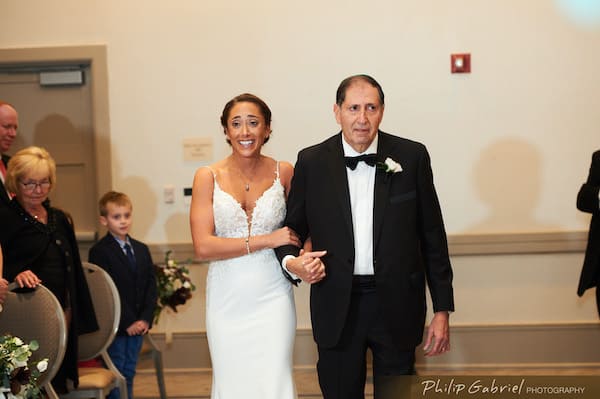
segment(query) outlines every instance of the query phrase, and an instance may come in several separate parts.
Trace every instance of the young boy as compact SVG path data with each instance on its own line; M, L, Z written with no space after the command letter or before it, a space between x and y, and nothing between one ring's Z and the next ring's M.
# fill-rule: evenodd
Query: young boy
M111 191L103 195L99 202L100 223L108 229L108 233L89 250L89 262L96 264L106 270L112 278L119 292L121 303L121 317L118 331L113 343L108 347L108 352L115 365L127 380L128 398L133 399L132 391L138 356L142 345L143 336L152 327L153 313L156 305L157 295L154 267L148 247L144 244L132 238L128 235L132 222L132 204L128 196L122 193ZM119 399L118 389L114 389L107 398L112 399Z

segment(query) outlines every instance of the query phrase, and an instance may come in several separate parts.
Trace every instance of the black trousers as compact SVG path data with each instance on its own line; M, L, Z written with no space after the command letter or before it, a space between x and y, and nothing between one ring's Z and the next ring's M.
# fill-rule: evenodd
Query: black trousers
M364 394L366 375L366 354L367 348L371 349L373 357L374 395L375 399L383 399L382 386L390 376L414 375L415 350L407 351L396 350L391 335L385 325L377 294L374 276L354 276L351 302L348 317L339 343L333 348L318 347L319 357L317 367L319 382L324 399L364 399Z

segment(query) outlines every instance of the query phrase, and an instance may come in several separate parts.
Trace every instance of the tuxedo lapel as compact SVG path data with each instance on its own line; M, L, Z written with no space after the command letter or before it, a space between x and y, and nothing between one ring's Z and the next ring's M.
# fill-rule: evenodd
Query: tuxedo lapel
M10 203L10 199L7 192L2 180L0 180L0 202L4 202L6 204ZM6 167L10 158L11 157L5 156L7 155L2 154L1 159Z
M10 199L7 192L5 187L1 180L0 181L0 202L7 204L10 202Z
M351 207L347 176L341 139L341 133L334 137L336 137L328 148L330 154L326 158L327 165L331 178L332 195L337 197L346 227L353 238L353 233Z
M385 214L386 207L388 202L388 196L390 185L390 177L384 170L377 167L375 178L373 221L373 249L375 252L379 240ZM378 136L377 163L384 163L385 159L390 156L390 152L391 146L385 134L379 131Z
M143 246L141 245L136 241L130 238L131 245L133 249L134 253L135 261L136 265L135 266L136 276L140 269L140 265L145 263L143 261L142 263L143 253Z

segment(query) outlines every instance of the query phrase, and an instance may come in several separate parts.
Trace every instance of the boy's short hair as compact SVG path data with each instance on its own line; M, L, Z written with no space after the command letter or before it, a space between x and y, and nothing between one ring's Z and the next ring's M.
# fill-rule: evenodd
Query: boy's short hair
M99 201L99 208L100 216L106 217L108 213L107 206L108 203L113 203L119 206L128 206L132 209L132 203L130 199L126 194L119 192L113 191L109 191L103 195Z

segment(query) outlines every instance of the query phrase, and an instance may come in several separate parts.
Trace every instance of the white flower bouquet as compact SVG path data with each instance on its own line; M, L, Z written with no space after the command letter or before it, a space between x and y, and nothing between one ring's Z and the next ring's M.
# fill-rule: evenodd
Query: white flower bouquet
M37 341L32 341L26 345L20 338L9 335L4 335L0 337L0 395L7 399L36 399L41 397L42 393L37 383L38 377L48 368L48 360L44 359L37 361L30 360L33 351L36 351L39 347Z
M160 314L165 307L168 307L177 313L177 307L186 303L192 296L192 292L196 289L195 285L191 282L188 269L184 266L179 264L170 257L172 251L168 251L165 256L165 265L155 265L158 298L154 314L154 323L158 322Z

